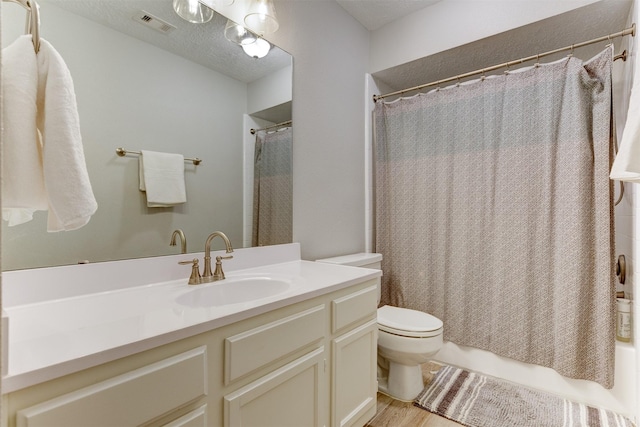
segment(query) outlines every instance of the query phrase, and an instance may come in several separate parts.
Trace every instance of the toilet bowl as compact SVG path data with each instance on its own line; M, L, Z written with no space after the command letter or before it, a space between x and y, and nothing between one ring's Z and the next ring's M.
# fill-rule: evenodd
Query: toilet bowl
M378 390L398 400L412 401L425 387L420 366L431 359L443 345L443 324L441 320L427 313L415 310L386 305L378 308L377 314L378 326ZM379 269L382 258L382 254L363 253L323 259L317 261L337 264ZM378 299L380 302L380 288Z
M425 385L423 379L421 365L429 360L439 351L443 344L443 324L441 320L427 313L419 311L385 305L378 309L378 387L380 391L399 400L412 401L423 389Z

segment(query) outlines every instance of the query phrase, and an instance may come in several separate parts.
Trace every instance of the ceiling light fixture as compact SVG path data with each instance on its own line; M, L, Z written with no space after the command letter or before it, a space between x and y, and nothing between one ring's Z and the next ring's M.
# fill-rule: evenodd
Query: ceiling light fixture
M225 27L224 34L226 39L232 42L242 46L254 43L257 39L256 35L252 33L242 26L228 19Z
M182 18L192 23L205 23L211 20L214 14L213 10L203 5L197 0L173 0L173 7L176 13Z
M244 19L245 25L253 32L261 36L275 32L279 27L275 7L272 0L252 0L250 6Z
M262 58L268 54L272 46L269 42L261 38L259 38L255 40L255 42L247 45L243 45L242 48L247 55L252 57L258 59Z

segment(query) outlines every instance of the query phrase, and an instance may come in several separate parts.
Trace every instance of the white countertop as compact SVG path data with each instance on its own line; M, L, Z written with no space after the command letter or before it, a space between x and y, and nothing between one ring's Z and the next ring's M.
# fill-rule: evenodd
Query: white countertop
M187 285L187 278L105 291L68 296L62 298L4 307L9 319L8 370L2 381L2 392L7 393L139 352L182 339L260 314L337 290L363 281L379 277L380 271L360 268L296 260L280 263L230 271L226 275L228 279L249 275L266 275L287 280L292 285L280 294L246 302L222 306L192 307L178 303L177 298L197 288L214 286L223 282L216 282L194 286Z

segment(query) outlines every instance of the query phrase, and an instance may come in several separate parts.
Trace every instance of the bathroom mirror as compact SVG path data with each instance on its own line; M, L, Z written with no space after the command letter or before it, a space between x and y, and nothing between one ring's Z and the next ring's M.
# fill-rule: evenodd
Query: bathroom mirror
M239 46L225 39L223 32L228 19L218 13L206 24L190 24L173 11L172 0L38 0L40 5L41 34L61 55L71 72L75 87L86 163L99 209L86 226L76 231L53 233L46 232L46 212L36 212L33 221L13 227L2 224L2 270L9 270L174 254L180 254L180 242L175 246L169 246L172 231L180 228L187 237L187 252L203 252L206 237L215 230L225 231L235 248L250 246L253 174L253 146L256 138L249 130L291 120L292 57L274 46L266 57L259 59L248 57ZM170 208L147 208L145 193L139 191L138 156L132 153L120 158L116 153L118 146L130 151L148 150L177 153L202 159L201 165L185 162L186 203ZM23 33L26 10L14 3L2 3L2 40L5 47Z

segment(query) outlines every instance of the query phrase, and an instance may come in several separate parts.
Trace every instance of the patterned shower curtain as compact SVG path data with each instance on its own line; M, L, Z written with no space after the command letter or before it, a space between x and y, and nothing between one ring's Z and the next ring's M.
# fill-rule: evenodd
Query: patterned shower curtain
M288 243L292 243L292 178L291 174L292 156L292 127L274 132L259 131L256 135L254 173L253 222L252 246L261 246Z
M613 387L615 304L612 190L608 174L611 158L611 81L612 49L608 49L586 62L573 57L390 102L377 102L375 113L376 149L376 250L383 254L383 303L429 312L443 320L445 339L463 345L484 349L515 360L551 367L566 377L593 380L608 388Z

